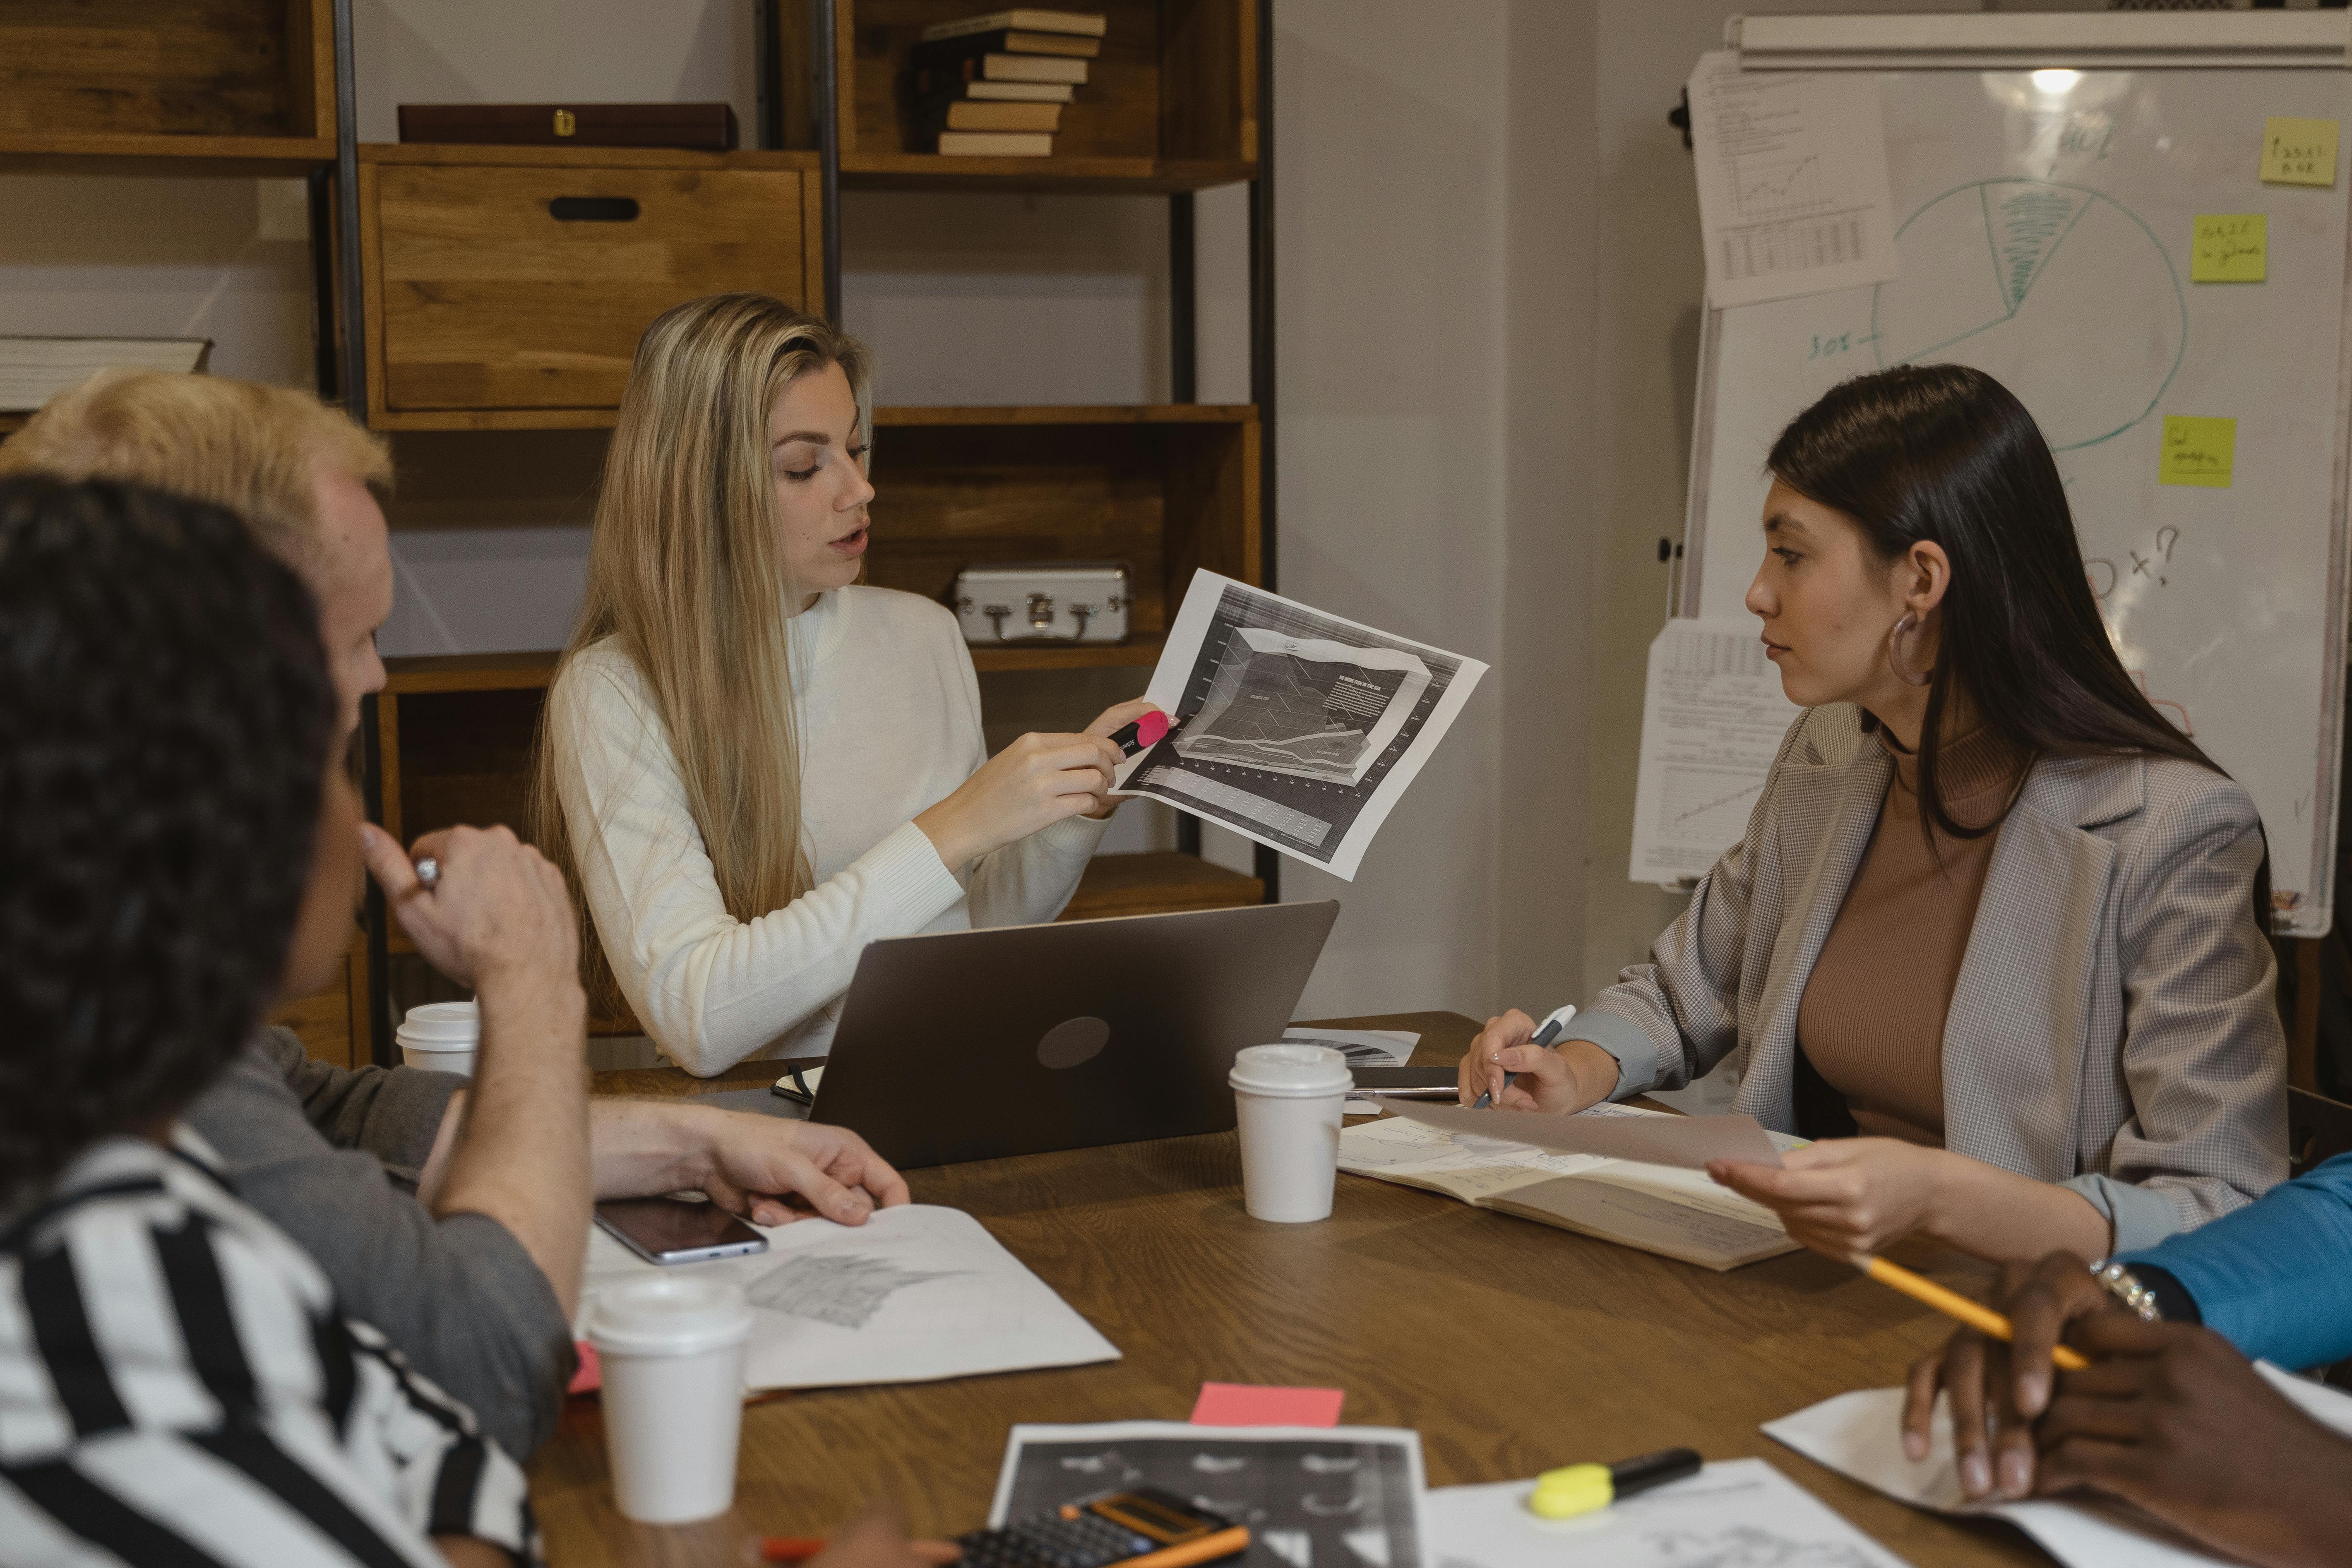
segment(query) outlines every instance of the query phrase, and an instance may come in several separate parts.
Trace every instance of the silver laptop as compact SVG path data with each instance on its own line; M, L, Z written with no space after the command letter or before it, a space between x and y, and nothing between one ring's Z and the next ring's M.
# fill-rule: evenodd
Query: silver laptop
M863 951L809 1117L856 1130L892 1163L906 1168L1223 1131L1236 1124L1227 1073L1239 1048L1281 1039L1339 910L1334 900L919 935L873 942Z

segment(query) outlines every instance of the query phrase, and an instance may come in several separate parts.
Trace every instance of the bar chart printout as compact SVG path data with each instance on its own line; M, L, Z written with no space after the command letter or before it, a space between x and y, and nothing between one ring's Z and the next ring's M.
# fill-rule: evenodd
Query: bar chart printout
M1801 711L1782 692L1779 672L1765 658L1758 624L1751 618L1716 620L1672 618L1650 646L1630 880L1673 885L1701 876L1742 836L1782 739Z

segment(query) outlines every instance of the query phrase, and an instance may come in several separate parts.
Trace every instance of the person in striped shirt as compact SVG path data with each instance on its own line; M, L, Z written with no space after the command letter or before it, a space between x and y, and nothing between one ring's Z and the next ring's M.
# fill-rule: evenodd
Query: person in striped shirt
M228 511L132 488L27 479L0 481L0 1559L22 1568L103 1563L394 1565L537 1562L538 1540L519 1466L373 1328L346 1317L319 1265L226 1186L212 1151L178 1116L234 1058L275 994L306 986L340 949L360 879L357 799L346 773L330 764L336 710L310 595ZM504 931L503 962L542 963L578 996L569 905L553 869L512 839L478 845L457 890L474 927ZM530 1152L556 1182L586 1189L585 1109L574 1106Z

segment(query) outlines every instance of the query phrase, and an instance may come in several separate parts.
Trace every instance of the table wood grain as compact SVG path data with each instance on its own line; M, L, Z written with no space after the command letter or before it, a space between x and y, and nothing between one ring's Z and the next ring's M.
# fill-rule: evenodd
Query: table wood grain
M2049 1562L2006 1524L1944 1520L1890 1501L1771 1442L1758 1425L1845 1390L1892 1384L1948 1330L1944 1319L1826 1258L1803 1252L1721 1274L1487 1211L1433 1194L1343 1173L1329 1221L1293 1226L1249 1220L1242 1204L1237 1139L1229 1133L933 1168L908 1173L917 1201L964 1208L1126 1353L1118 1363L893 1386L793 1392L746 1407L735 1510L724 1519L683 1528L634 1526L613 1510L598 1401L574 1397L533 1468L533 1493L555 1565L737 1565L753 1534L824 1534L868 1498L895 1498L916 1531L946 1537L983 1522L1010 1425L1186 1418L1203 1380L1340 1387L1346 1423L1418 1428L1432 1486L1517 1479L1565 1463L1690 1445L1712 1459L1761 1455L1917 1568ZM783 1064L759 1062L705 1081L666 1068L599 1074L603 1093L692 1094L772 1081ZM1450 1012L1323 1021L1327 1026L1419 1031L1418 1064L1452 1062L1477 1026ZM1908 1244L1895 1255L1918 1270L1981 1297L1990 1271L1942 1249Z

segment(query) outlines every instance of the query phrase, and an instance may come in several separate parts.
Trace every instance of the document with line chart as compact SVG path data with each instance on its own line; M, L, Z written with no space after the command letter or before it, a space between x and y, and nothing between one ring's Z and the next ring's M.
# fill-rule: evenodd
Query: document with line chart
M1801 710L1785 698L1777 670L1765 659L1759 625L1754 620L1671 619L1653 642L1649 657L1629 879L1673 885L1705 874L1727 848L1740 840L1778 749Z
M906 1205L876 1212L864 1226L851 1227L814 1218L761 1231L770 1250L751 1256L670 1266L672 1272L709 1272L740 1284L755 1312L744 1373L750 1391L927 1381L994 1372L1118 1360L1120 1352L966 1212L935 1205ZM600 1228L592 1226L578 1321L583 1325L597 1289L656 1268L632 1256Z
M1194 574L1145 694L1172 718L1169 735L1123 765L1115 782L1118 792L1160 799L1345 879L1352 879L1370 839L1446 732L1487 666L1473 659L1386 634L1203 570Z

